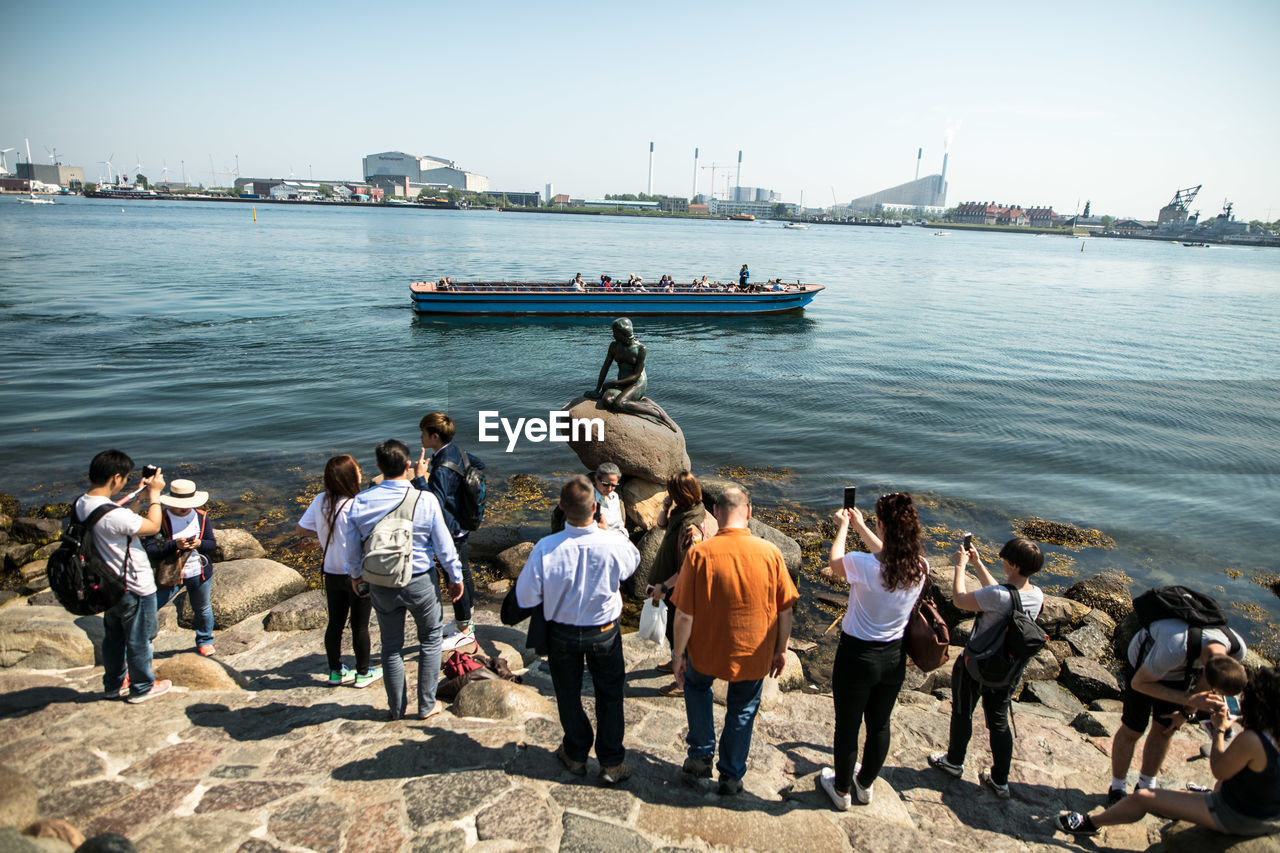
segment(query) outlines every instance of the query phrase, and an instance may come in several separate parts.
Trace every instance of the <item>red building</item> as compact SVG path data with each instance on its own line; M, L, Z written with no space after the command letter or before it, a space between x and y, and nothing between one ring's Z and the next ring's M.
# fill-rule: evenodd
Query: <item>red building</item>
M1018 205L1002 205L991 202L967 202L957 206L951 218L954 222L971 224L1025 227L1056 227L1058 216L1049 208L1033 208L1025 210Z

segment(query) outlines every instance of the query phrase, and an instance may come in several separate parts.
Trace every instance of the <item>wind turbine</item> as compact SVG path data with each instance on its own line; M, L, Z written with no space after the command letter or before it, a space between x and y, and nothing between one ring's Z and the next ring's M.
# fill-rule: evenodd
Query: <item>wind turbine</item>
M137 161L135 167L135 182L136 180L136 176L143 173L144 168L140 161L140 155L135 155Z
M104 164L107 168L107 180L109 183L113 182L113 175L112 158L115 156L113 152L105 161L98 161L100 164Z
M162 157L162 174L163 180L166 185L168 184L168 177L167 160Z
M60 165L56 148L57 147L51 148L44 146L50 157L51 165Z
M7 149L0 150L0 172L7 174L9 173L6 157L7 153L16 151L16 148L5 148Z

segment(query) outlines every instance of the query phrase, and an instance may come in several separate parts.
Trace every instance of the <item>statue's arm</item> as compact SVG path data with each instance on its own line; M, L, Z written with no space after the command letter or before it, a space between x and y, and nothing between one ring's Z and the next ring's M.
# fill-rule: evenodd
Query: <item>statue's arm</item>
M596 385L596 394L601 393L605 387L608 371L614 360L612 344L608 350L606 358L600 371Z

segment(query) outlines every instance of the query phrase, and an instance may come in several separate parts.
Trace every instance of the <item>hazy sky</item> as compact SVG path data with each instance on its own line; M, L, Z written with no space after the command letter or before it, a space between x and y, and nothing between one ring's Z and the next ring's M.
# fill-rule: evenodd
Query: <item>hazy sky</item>
M490 178L493 189L541 190L547 182L577 198L646 189L649 141L656 142L654 191L687 196L693 187L693 148L701 149L701 165L732 165L743 150L742 185L769 187L808 206L827 205L913 179L918 147L925 148L921 175L937 173L950 129L949 204L977 200L1052 206L1067 213L1090 198L1094 212L1153 219L1177 188L1204 184L1196 206L1208 216L1230 197L1240 218L1280 218L1280 1L1123 2L1087 5L1031 2L701 2L245 3L4 3L0 76L0 146L14 164L29 136L34 160L48 162L47 146L96 181L108 156L132 173L137 162L155 180L166 162L171 178L210 182L210 165L246 175L359 179L362 155L388 150L443 156ZM711 170L700 170L699 190L709 190Z

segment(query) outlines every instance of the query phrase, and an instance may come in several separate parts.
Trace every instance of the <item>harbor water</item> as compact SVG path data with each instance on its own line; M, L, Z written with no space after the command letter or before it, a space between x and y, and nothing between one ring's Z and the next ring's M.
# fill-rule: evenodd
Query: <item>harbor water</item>
M60 198L54 206L28 206L0 197L0 488L26 502L69 500L81 490L89 458L107 446L192 477L227 500L297 492L334 452L351 452L370 470L375 443L396 436L417 448L417 420L428 409L446 409L459 421L459 441L488 462L491 483L522 472L550 479L581 468L564 443L478 443L477 412L494 409L507 419L542 418L594 384L610 338L608 318L418 318L410 310L408 283L419 278L593 281L601 274L729 280L748 262L754 280L804 280L828 287L804 313L770 318L638 318L636 334L648 349L649 392L683 427L696 474L733 466L773 471L753 481L758 503L788 503L826 514L838 505L843 485L857 483L864 510L884 491L904 489L927 495L926 522L997 544L1010 536L1012 519L1035 516L1102 530L1117 547L1068 552L1077 575L1118 567L1138 583L1184 582L1235 603L1251 632L1280 615L1280 602L1259 582L1278 571L1280 480L1280 250L1250 248L1185 248L1171 243L832 226L788 231L780 223L268 205L234 203L126 202ZM933 533L930 551L947 548L947 536Z

